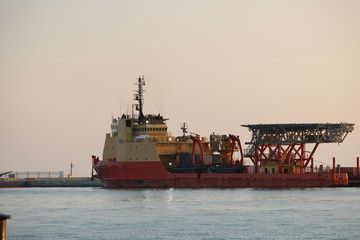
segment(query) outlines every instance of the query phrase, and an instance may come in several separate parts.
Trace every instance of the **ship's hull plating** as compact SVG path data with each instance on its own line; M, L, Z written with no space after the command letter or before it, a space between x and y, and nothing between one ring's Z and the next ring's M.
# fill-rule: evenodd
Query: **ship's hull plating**
M160 162L100 162L94 167L99 178L100 178L105 188L168 188L172 187L179 188L303 188L320 187L343 186L348 184L347 174L321 173L289 174L261 174L239 173L170 173L164 168Z

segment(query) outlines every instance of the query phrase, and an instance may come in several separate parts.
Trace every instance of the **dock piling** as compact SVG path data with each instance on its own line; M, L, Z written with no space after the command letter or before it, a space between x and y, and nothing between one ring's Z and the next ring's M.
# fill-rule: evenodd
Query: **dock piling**
M0 212L0 240L6 240L6 221L7 219L11 219L13 218L9 215L1 214Z

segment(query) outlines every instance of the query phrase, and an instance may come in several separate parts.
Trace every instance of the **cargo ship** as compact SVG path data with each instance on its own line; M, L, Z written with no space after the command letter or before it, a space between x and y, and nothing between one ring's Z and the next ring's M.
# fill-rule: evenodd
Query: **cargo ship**
M166 124L167 119L160 114L144 114L143 110L145 81L143 76L139 76L136 83L137 87L134 96L136 103L132 105L132 114L124 114L120 117L112 119L111 132L106 134L102 160L96 156L92 155L93 176L100 179L105 188L248 188L296 188L346 186L348 182L347 173L337 173L334 158L332 168L314 167L314 154L320 143L341 143L354 128L354 124L348 123L274 124L263 124L241 125L248 128L252 135L250 142L246 142L247 148L243 150L239 136L232 134L217 134L213 133L207 138L189 131L186 123L181 124L182 135L178 136L171 135Z

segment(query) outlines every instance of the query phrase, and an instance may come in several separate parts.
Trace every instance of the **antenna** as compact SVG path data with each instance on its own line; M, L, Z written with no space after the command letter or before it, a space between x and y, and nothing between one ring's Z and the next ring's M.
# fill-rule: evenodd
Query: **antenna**
M143 106L144 102L143 95L144 91L143 86L145 86L145 83L144 76L141 77L140 74L137 80L138 89L135 92L134 96L134 100L138 101L138 104L135 104L135 107L138 112L139 110L139 115L138 122L143 124L145 117L143 113Z
M122 114L122 97L120 93L120 99L119 103L120 103L119 107L119 111L120 111L118 116L121 116Z
M183 137L185 138L185 134L187 133L188 125L184 122L185 123L181 124L181 129L183 133Z

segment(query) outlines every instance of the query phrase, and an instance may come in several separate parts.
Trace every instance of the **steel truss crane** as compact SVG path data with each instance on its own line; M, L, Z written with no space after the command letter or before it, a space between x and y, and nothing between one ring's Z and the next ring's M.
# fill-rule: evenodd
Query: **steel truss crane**
M255 171L257 174L259 165L275 164L277 168L276 171L279 173L291 173L296 167L302 174L309 165L311 163L310 167L312 172L314 171L313 156L320 143L339 143L343 142L349 132L354 131L354 124L350 123L329 124L315 123L313 124L268 124L246 125L241 125L244 127L248 127L252 134L251 142L245 142L249 145L245 152L244 156L250 158L255 167ZM312 150L306 151L306 144L313 144Z

